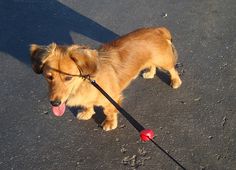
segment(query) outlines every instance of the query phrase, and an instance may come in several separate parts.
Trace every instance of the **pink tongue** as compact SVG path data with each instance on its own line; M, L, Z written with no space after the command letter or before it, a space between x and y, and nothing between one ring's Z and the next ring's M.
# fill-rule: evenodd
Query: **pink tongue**
M64 102L63 104L60 104L62 105L55 107L56 106L52 106L52 112L53 112L55 116L62 116L64 114L66 107Z

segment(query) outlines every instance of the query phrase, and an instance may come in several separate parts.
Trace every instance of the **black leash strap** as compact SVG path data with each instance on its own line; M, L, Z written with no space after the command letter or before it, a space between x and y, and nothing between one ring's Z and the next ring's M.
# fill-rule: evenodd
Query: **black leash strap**
M129 122L135 127L138 132L140 132L145 129L142 125L138 122L125 110L116 102L98 85L94 80L90 80L91 84L99 90L112 104Z
M88 76L87 78L93 86L99 90L112 104L130 123L135 127L138 132L141 132L146 129L138 122L126 111L116 102L97 84L95 80L91 80ZM164 153L180 167L184 170L186 170L186 168L184 167L175 159L169 154L160 146L151 138L148 135L147 138L149 138L150 141Z
M172 160L180 167L184 170L186 170L185 166L184 168L183 166L184 165L182 165L174 158L168 153L160 146L155 142L157 141L152 140L154 139L149 138L153 144L157 147L164 153Z

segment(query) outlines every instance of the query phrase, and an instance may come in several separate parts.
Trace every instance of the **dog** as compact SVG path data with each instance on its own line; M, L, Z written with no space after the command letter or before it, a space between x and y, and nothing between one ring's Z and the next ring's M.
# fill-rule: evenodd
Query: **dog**
M169 72L172 88L176 89L180 86L182 82L175 67L178 57L176 49L172 42L172 38L169 30L164 27L154 28L141 28L125 35L113 41L103 44L99 49L92 49L86 46L73 44L68 46L60 45L53 43L47 46L31 44L30 49L30 56L34 72L38 74L43 74L47 81L49 86L49 97L53 113L57 116L62 116L66 106L72 107L79 106L84 109L76 116L80 120L88 120L95 114L94 109L95 106L102 106L106 118L102 124L103 130L108 131L116 128L118 123L117 118L117 110L99 91L82 77L89 76L99 84L117 103L121 104L123 99L122 91L139 75L142 70L147 70L141 75L146 79L154 78L156 72L156 68Z

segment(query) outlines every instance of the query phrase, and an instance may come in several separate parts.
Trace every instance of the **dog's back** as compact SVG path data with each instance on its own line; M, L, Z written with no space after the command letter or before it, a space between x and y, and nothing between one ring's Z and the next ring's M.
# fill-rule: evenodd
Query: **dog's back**
M125 35L118 39L103 45L99 50L100 52L100 56L101 60L110 61L109 63L115 70L120 83L120 86L122 90L128 86L131 80L135 79L141 70L146 68L150 68L153 64L154 66L168 70L174 66L176 62L176 58L172 49L171 36L170 32L166 28L162 27L160 28L145 28L139 29L126 35Z

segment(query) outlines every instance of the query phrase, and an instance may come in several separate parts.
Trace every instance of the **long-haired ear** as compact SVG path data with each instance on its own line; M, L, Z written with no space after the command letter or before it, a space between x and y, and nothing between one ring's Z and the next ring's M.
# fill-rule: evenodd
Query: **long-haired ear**
M49 53L51 53L56 47L56 45L57 44L53 43L48 46L42 46L34 44L31 44L30 47L30 56L32 67L35 73L40 74L44 71L42 69L47 57L48 57Z
M86 49L75 49L70 51L70 55L71 59L75 62L80 72L83 76L88 75L93 76L91 75L95 74L98 68L98 56L97 58L98 52L96 50Z

